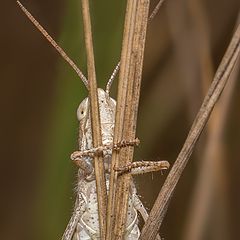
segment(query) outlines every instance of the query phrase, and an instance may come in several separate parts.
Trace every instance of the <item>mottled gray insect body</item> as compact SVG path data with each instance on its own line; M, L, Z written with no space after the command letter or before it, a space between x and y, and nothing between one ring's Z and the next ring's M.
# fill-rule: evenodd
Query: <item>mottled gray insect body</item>
M115 117L116 105L116 101L112 98L102 89L98 88L98 94L99 108L101 128L102 138L102 142L104 146L110 146L113 142L114 125ZM79 121L79 148L80 152L88 150L93 149L92 138L91 121L90 112L89 99L87 96L80 104L77 110L77 117ZM105 165L109 170L110 165L110 161L112 150L108 149L103 151L104 161ZM84 156L84 160L93 165L92 158L88 156Z
M79 220L76 226L75 232L72 240L79 240L77 239L85 240L96 239L100 239L99 231L98 210L96 188L96 180L88 181L85 179L80 179L78 186L78 191L81 196L80 197L85 201L84 211L81 212ZM136 190L134 186L132 186L132 192L129 198L129 205L128 209L126 227L124 239L127 240L135 240L139 238L140 232L138 226L138 217L136 207L135 205L138 204L138 197L136 194ZM107 186L107 189L109 189L109 174L107 174L107 178L106 182Z
M93 159L91 156L83 156L79 161L78 184L77 188L78 196L83 204L78 223L77 223L74 235L72 240L84 239L82 240L95 239L100 239L99 232L98 210L98 206L96 188L96 183L94 174ZM103 146L109 146L113 144L113 139L116 105L116 101L110 97L104 90L98 88L98 96L102 137ZM91 121L90 114L89 99L87 96L80 104L77 111L77 117L79 121L79 150L82 151L90 150L93 148L92 141ZM131 187L131 192L129 196L129 200L125 235L124 239L129 240L135 240L139 238L140 234L138 226L137 208L142 207L140 199L138 198L134 184L132 182ZM103 150L103 154L106 170L106 178L107 192L109 189L109 171L112 149ZM92 169L91 173L87 169ZM74 153L72 158L75 157Z

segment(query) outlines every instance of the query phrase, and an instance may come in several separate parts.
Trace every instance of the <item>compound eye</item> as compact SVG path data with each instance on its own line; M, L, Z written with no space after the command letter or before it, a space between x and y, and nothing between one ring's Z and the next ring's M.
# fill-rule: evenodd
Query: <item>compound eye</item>
M80 109L80 114L82 118L85 114L85 113L84 109Z
M77 111L77 117L80 122L82 119L86 117L88 108L88 101L85 101L88 99L84 99L80 104Z

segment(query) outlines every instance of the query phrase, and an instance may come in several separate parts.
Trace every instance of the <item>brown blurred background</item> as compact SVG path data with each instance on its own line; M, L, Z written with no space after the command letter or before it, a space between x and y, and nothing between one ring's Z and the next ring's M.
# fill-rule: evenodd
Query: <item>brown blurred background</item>
M5 240L47 240L60 239L71 213L74 199L75 174L76 170L69 160L69 154L77 148L77 130L76 109L79 103L87 94L83 85L70 68L25 17L17 6L14 0L3 0L0 9L1 36L0 40L1 52L0 64L1 80L1 156L0 237ZM173 163L184 141L218 65L232 36L240 9L240 0L177 0L167 0L149 26L146 46L142 88L137 135L142 142L135 155L135 159L166 159ZM239 154L240 122L240 79L237 67L226 89L178 185L161 230L162 239L207 240L220 240L239 239L240 213L240 159ZM80 0L59 1L33 0L23 0L24 4L77 63L86 73ZM120 55L125 1L91 1L94 42L99 86L104 87ZM150 209L168 172L162 174L149 174L136 178L137 188L145 205ZM116 81L111 96L116 96ZM157 1L151 1L152 10Z

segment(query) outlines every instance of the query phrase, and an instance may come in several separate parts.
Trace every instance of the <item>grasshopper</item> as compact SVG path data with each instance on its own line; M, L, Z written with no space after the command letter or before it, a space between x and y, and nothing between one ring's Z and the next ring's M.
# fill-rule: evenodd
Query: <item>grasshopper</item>
M122 141L114 145L113 140L116 106L116 102L109 94L112 83L120 68L120 61L113 72L106 86L106 90L98 88L98 101L100 117L102 141L103 145L93 148L91 122L89 104L89 97L85 98L80 104L77 110L77 116L79 123L79 149L71 155L71 159L78 167L78 174L77 195L73 214L63 235L62 240L81 240L100 239L98 215L98 207L95 176L93 158L95 154L102 152L106 177L107 192L109 189L109 183L111 164L111 159L112 151L129 146L134 146L139 144L139 140L135 139L131 141ZM137 194L135 186L132 180L130 191L128 204L127 219L124 236L124 240L137 240L141 234L138 226L138 212L140 213L145 222L148 217L148 214ZM127 166L122 166L114 170L121 174L129 174L133 175L162 170L170 167L168 161L159 161L155 162L147 161L140 162L134 162ZM31 21L44 36L53 46L75 71L81 79L88 89L88 80L76 65L63 50L32 15L28 11L18 0L17 2L22 10ZM156 9L160 7L162 2L161 0L149 18L151 20L156 13Z
M78 201L72 218L70 221L62 239L65 240L72 239L73 229L76 229L74 235L73 239L98 239L100 238L99 234L98 213L95 177L92 156L99 151L103 151L104 160L106 175L107 190L109 186L109 176L110 170L112 149L118 149L122 147L138 144L138 140L137 139L130 142L121 142L113 147L113 136L115 115L116 101L109 96L107 92L102 89L98 89L98 96L103 146L93 149L92 144L92 136L90 120L89 103L89 99L87 98L82 101L79 106L77 111L77 115L79 122L79 147L80 151L76 151L71 155L71 159L79 166L78 177L77 195ZM144 220L146 220L148 216L147 212L137 194L133 182L131 185L131 191L129 199L126 228L125 233L125 239L138 239L140 235L138 224L137 211L141 214ZM169 166L168 162L164 161L158 162L134 162L133 164L117 169L121 175L127 172L134 175L151 171L156 171L168 168ZM80 219L77 221L74 219Z

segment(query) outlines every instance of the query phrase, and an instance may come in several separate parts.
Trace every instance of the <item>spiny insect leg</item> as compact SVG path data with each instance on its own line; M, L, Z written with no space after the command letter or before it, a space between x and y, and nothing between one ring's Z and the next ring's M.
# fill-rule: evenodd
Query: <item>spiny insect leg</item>
M93 157L100 154L104 151L108 150L112 150L112 149L117 151L121 149L122 148L132 146L138 146L140 142L138 138L135 139L131 141L122 140L121 142L114 144L109 144L101 146L100 146L86 150L78 151L73 152L71 155L71 159L74 161L78 158L85 157L83 156Z
M116 171L120 174L131 173L129 174L136 175L143 174L145 173L157 171L169 169L170 165L168 161L155 161L157 162L151 161L136 161L138 162L133 162L124 166L116 167L115 166L115 171Z
M115 144L111 147L115 150L120 150L122 148L132 146L138 146L140 144L140 140L137 138L133 140L123 140L118 143Z

